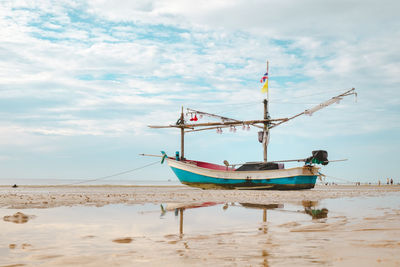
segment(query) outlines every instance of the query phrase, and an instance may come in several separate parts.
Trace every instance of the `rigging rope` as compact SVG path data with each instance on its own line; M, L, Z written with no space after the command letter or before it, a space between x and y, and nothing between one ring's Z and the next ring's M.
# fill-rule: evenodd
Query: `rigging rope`
M356 182L352 181L346 179L335 177L328 175L323 174L319 172L319 175L326 178L330 178L335 180L339 180L349 183L354 183Z
M159 163L159 160L156 161L146 165L122 172L117 173L101 177L93 179L87 180L82 181L73 183L65 184L63 185L73 185L85 183L95 181L101 180L117 176L128 173L145 168L156 164Z
M318 93L314 92L309 94L299 95L298 95L295 97L296 99L303 98L311 96L315 96L317 95L319 96L330 93L339 93L342 91L340 90L336 89L334 90L318 91ZM276 98L275 100L281 101L282 100L286 100L284 99Z
M240 109L244 109L257 103L260 103L261 99L256 101L243 102L229 103L202 103L200 107L201 109L203 105L205 107L210 105L214 108L214 112L219 113L223 113L225 114ZM305 102L297 102L293 101L291 102L284 98L278 98L272 98L268 101L272 104L287 104L294 105L292 104L305 105L315 105L319 103L320 102L315 101ZM296 99L300 99L305 98L316 95L316 93L311 93L313 94L309 94L296 96ZM338 92L337 88L334 90L330 90L319 92L318 95L321 95L333 92ZM215 109L216 106L221 108L219 108Z

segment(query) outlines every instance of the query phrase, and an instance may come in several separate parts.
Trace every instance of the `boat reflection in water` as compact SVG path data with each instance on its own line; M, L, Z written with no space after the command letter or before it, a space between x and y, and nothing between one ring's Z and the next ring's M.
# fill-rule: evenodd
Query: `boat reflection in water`
M246 203L228 203L214 202L192 203L168 203L165 205L161 204L161 216L165 215L167 211L172 211L175 213L175 217L179 215L179 231L180 235L183 235L183 216L184 210L189 209L201 208L214 206L223 204L222 209L227 210L231 205L231 207L235 206L236 207L240 206L249 209L257 209L262 210L262 227L258 230L263 230L266 234L267 228L266 224L267 220L267 210L282 209L279 211L286 212L304 213L311 216L313 220L318 219L327 218L328 209L324 208L318 209L317 207L319 203L316 201L301 201L303 208L304 206L304 211L291 211L283 210L284 206L283 204L278 204L274 203L270 204Z
M179 231L180 235L183 235L183 211L186 209L192 209L197 208L214 206L223 203L213 202L204 202L200 203L167 203L165 207L161 203L161 216L165 215L167 211L173 211L175 212L175 216L179 216L177 215L180 214L180 222ZM224 204L224 209L226 209Z
M327 218L328 211L329 210L325 208L319 209L315 208L319 205L318 201L302 201L302 204L304 208L304 212L312 217L312 219L318 219Z
M209 247L213 247L213 242L218 239L217 246L209 253L213 253L219 251L226 253L225 249L232 246L229 242L233 242L233 247L231 249L235 250L240 249L234 253L242 254L239 243L246 244L245 251L252 260L258 259L262 261L262 266L270 266L269 260L275 258L271 254L274 249L281 241L274 240L283 233L276 232L277 221L280 228L286 223L292 224L299 219L300 223L307 224L314 222L319 219L327 218L328 210L325 208L318 208L319 203L314 201L302 201L300 206L290 204L285 210L283 204L277 203L266 204L233 202L228 203L216 202L190 203L169 203L161 205L161 216L165 216L169 212L174 212L175 216L179 219L179 235L175 236L184 244L184 250L193 252L193 247L201 247L199 243ZM186 213L186 223L190 223L184 235L184 213ZM254 213L250 210L260 210L260 217L254 217ZM205 233L199 234L199 228L200 224L202 229L207 229ZM307 220L308 217L304 217L305 214L310 215L312 220ZM241 214L240 218L232 216L234 214ZM211 215L223 216L218 219ZM208 244L203 244L203 240L208 240ZM227 237L226 240L218 238L223 236ZM243 221L248 225L243 228ZM268 215L268 211L275 211L272 213ZM254 219L260 223L254 224ZM208 208L210 212L203 212ZM268 230L268 226L274 231ZM204 209L197 211L200 207ZM201 212L202 216L198 216ZM298 209L302 207L305 209Z

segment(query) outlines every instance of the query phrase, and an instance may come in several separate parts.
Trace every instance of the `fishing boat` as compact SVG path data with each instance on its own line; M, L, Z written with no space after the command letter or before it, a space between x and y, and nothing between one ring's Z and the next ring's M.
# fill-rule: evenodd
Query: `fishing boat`
M312 156L303 159L272 161L267 161L267 148L269 137L269 133L271 129L302 115L311 115L315 112L323 108L338 102L346 96L352 95L356 95L355 87L343 93L332 98L320 104L288 118L271 119L268 111L269 93L263 101L264 107L264 118L260 120L238 120L201 111L187 108L186 115L191 117L189 122L185 119L185 115L183 107L179 118L176 123L164 126L148 126L151 128L173 128L180 129L181 147L174 156L168 156L163 150L161 155L140 154L144 156L157 156L162 157L161 163L166 161L181 183L190 186L206 189L257 189L264 190L268 189L277 190L290 190L309 189L314 188L320 169L319 165L326 165L329 163L327 151L321 150L312 151ZM228 128L236 130L236 126L246 128L253 127L257 127L261 129L258 133L259 142L263 143L264 160L259 162L247 162L239 164L230 164L225 160L224 165L220 165L207 162L189 159L185 158L184 139L186 133L207 130L216 130L219 134L223 128ZM197 123L199 117L210 117L218 119L218 122ZM304 162L303 166L291 168L285 168L284 162ZM268 72L268 64L266 76Z

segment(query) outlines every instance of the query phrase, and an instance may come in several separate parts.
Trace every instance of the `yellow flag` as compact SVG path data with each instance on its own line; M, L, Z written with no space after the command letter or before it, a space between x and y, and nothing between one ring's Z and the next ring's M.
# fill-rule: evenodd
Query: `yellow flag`
M268 79L266 79L264 84L261 90L262 93L267 93L268 91Z
M260 81L261 83L264 82L264 84L261 90L262 93L267 93L268 91L268 63L267 65L267 71L263 76Z

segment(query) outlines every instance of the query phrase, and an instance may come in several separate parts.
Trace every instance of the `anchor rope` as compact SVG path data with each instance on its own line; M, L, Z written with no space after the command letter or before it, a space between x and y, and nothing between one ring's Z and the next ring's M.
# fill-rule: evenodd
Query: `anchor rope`
M89 179L82 181L73 183L65 184L63 185L74 185L81 184L85 183L90 182L101 180L102 180L113 177L128 173L136 171L156 164L159 163L159 160L156 161L142 166L136 168L121 172L115 173L110 175L104 176L97 178L93 179Z
M330 178L336 180L344 181L348 183L354 183L354 181L352 181L342 178L332 176L323 174L324 173L319 172L319 175L323 177Z

